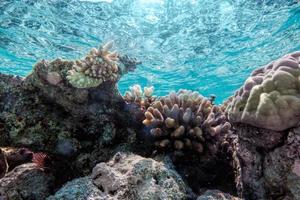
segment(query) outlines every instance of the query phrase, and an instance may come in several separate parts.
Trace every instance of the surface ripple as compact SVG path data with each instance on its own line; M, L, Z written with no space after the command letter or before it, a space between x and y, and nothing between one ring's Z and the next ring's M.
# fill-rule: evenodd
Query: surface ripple
M300 4L295 0L190 0L181 1L175 0L0 0L0 72L24 76L30 72L34 63L41 59L52 59L58 57L69 59L80 58L92 47L109 40L114 40L117 50L140 59L144 63L134 72L124 76L119 83L119 87L122 93L131 85L139 83L143 86L155 85L155 95L164 95L173 90L177 90L181 88L196 90L205 95L215 94L219 103L232 94L243 82L253 69L269 62L289 52L300 50Z

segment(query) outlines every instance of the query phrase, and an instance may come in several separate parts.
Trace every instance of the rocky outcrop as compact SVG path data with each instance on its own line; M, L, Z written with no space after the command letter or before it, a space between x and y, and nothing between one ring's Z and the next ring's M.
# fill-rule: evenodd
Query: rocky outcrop
M42 60L35 65L32 73L24 79L23 78L5 75L0 74L0 146L10 146L27 147L35 151L39 151L46 152L53 157L63 158L69 166L76 162L85 154L90 154L108 145L113 145L120 142L115 140L122 140L127 138L128 134L123 135L128 128L124 125L128 123L129 119L127 112L124 112L125 102L117 90L116 83L123 74L128 72L134 70L138 62L134 59L116 53L118 65L114 63L114 67L118 67L117 74L117 78L112 81L105 79L99 86L79 88L73 86L67 77L68 71L73 70L76 66L74 61L69 61L58 59L51 61ZM92 168L89 163L81 163L80 166L85 166L85 169L78 169L76 164L71 168L78 173L85 171L90 171ZM96 63L99 71L103 64ZM104 57L110 56L105 54Z
M0 199L5 199L10 200L8 199L21 200L37 200L44 199L48 196L53 192L54 178L52 175L47 173L43 170L37 167L36 164L30 163L32 164L24 164L17 167L0 180Z
M99 163L93 170L91 176L74 180L68 183L59 191L53 196L48 198L48 200L65 199L65 200L77 198L82 199L88 199L93 197L97 199L130 199L142 200L150 199L148 200L157 199L188 199L188 189L187 187L181 178L172 167L170 163L167 164L161 161L160 162L149 158L144 158L140 156L132 154L129 155L118 153L108 163Z
M300 177L297 173L298 161L300 158L300 135L299 128L281 132L277 132L264 129L256 128L244 125L240 125L238 129L239 142L237 143L236 150L237 171L238 175L237 179L240 195L247 199L267 199L286 198L295 199L299 198L299 191Z
M101 190L96 187L92 182L92 181L91 177L85 177L81 178L75 179L65 184L59 191L55 193L55 195L48 197L47 200L62 200L60 199L68 200L81 199L79 200L92 199L96 199L103 200L107 199Z
M224 193L218 190L207 190L204 194L198 197L197 200L243 200L239 198L226 193Z

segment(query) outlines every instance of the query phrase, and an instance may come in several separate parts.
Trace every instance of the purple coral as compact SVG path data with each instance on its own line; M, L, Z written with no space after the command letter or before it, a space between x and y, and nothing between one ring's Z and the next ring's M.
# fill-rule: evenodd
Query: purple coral
M181 90L176 93L171 93L167 96L161 98L152 103L145 113L145 119L142 123L150 128L150 133L155 139L155 145L160 148L165 149L172 149L176 151L192 150L202 154L205 150L206 144L210 143L209 151L217 151L215 146L218 136L223 133L227 133L231 127L230 123L226 121L226 117L220 107L212 105L212 102L202 96L198 93L187 90Z

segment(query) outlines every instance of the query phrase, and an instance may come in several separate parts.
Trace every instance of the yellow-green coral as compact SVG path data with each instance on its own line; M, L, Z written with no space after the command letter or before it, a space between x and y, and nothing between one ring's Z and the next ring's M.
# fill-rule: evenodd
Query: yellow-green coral
M93 48L87 56L82 60L78 60L74 62L73 68L68 73L67 78L72 85L77 88L85 88L96 87L104 82L109 81L116 82L118 78L119 74L119 55L115 52L108 51L112 48L113 44L111 41L99 49Z
M230 121L244 123L263 128L279 131L287 129L298 125L300 120L300 51L287 55L265 66L254 71L246 81L242 88L237 92L229 105L227 109Z
M85 88L96 87L102 83L102 79L93 78L84 74L80 72L75 71L71 70L73 71L69 71L67 78L72 85L77 88Z

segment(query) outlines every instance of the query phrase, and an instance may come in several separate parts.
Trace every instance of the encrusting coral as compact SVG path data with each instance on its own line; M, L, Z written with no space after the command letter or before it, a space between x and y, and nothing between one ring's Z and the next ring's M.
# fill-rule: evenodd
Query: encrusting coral
M89 53L83 60L76 60L73 66L73 69L69 70L67 78L72 85L77 88L85 88L96 87L104 82L108 81L115 82L118 80L119 72L119 54L116 52L112 52L108 51L113 47L113 42L108 42L108 43L99 48L100 49L93 48Z
M300 52L294 52L296 53L289 54L267 65L252 72L251 76L246 81L244 85L237 91L227 109L228 114L230 121L249 124L257 127L280 131L293 127L296 127L299 123L300 117Z
M149 87L144 87L143 91L140 85L134 85L130 87L130 91L126 91L124 96L123 97L127 104L128 103L134 103L140 106L140 108L144 111L149 107L151 103L155 101L156 97L154 95L153 97L154 88L153 86Z
M203 153L206 145L210 152L217 152L216 142L218 137L223 133L227 133L231 127L230 123L226 121L226 117L219 107L212 105L212 102L202 96L198 93L187 90L181 90L176 93L170 93L168 96L162 97L152 103L145 113L145 119L142 123L150 128L150 133L156 140L155 145L160 148L167 149L173 149L180 152L184 150L193 150L199 153Z

